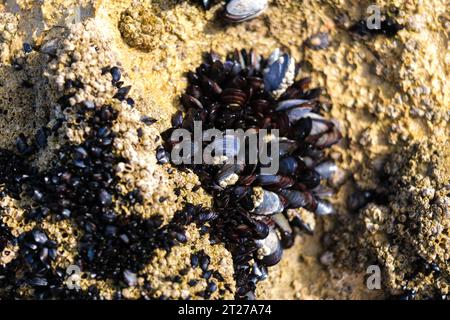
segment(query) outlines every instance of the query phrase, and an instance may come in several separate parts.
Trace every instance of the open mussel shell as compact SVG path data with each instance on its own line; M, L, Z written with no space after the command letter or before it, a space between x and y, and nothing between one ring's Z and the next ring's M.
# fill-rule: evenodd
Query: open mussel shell
M258 260L263 264L267 266L272 266L277 264L281 260L283 253L283 249L279 238L275 230L273 228L265 239L255 241L259 248L258 253Z
M244 21L249 20L258 16L266 10L268 6L268 0L251 0L253 1L245 0L232 0L227 3L225 8L224 17L228 20L232 22L240 22Z

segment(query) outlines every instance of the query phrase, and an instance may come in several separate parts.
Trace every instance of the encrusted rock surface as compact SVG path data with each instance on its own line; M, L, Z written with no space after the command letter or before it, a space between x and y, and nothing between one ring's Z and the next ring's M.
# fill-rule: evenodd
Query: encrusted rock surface
M384 193L385 203L369 203L355 216L349 219L341 219L340 226L330 235L326 235L331 251L335 253L336 264L362 271L369 265L378 265L383 271L383 287L391 294L411 298L438 298L447 296L449 292L448 264L450 245L449 231L450 189L450 154L445 143L432 140L418 142L403 148L398 153L394 154L386 164L385 171L388 176Z
M449 73L448 34L450 25L446 1L384 0L377 2L381 9L406 27L394 37L379 36L359 40L347 31L350 26L366 15L366 9L373 1L334 0L324 1L273 0L267 11L259 18L240 24L226 24L219 17L222 5L217 3L209 12L188 1L108 1L84 1L52 0L40 5L32 1L13 1L0 6L0 148L13 149L21 132L30 142L40 127L54 125L59 116L66 119L58 134L48 138L48 146L32 156L33 164L44 171L55 157L55 150L65 142L79 143L83 141L83 124L77 123L75 113L58 111L57 99L68 90L64 87L65 80L79 77L86 86L73 92L76 102L111 103L120 114L112 129L118 134L114 147L115 155L131 160L133 167L118 165L117 170L122 193L137 186L145 191L145 202L120 211L126 216L137 216L143 219L161 216L166 226L186 202L208 206L211 202L192 172L180 172L168 165L156 165L154 154L160 132L170 127L170 118L180 106L178 98L186 86L184 73L198 65L204 51L214 50L222 56L235 48L254 48L266 55L278 46L288 51L301 63L302 74L313 76L314 86L323 86L333 105L329 113L341 123L344 141L329 154L342 170L333 183L342 187L333 201L338 210L338 217L316 220L315 236L302 235L280 264L270 269L269 279L258 287L259 298L379 298L416 291L418 297L445 295L448 291L448 218L449 150ZM230 255L221 244L210 245L205 234L199 234L195 225L188 225L190 239L166 252L158 249L136 276L127 274L133 286L119 289L123 297L136 298L143 292L150 297L199 298L206 284L204 279L192 287L186 284L193 278L200 278L198 270L189 271L179 282L172 279L186 264L190 253L204 250L211 258L211 264L225 277L212 297L232 298L234 289ZM37 224L58 242L59 258L53 263L64 268L74 262L79 236L74 225L61 221L28 222L23 218L31 201L1 195L1 220L14 236L31 231ZM128 103L112 100L113 91L110 73L102 74L102 68L118 65L135 101L133 109ZM368 290L365 286L365 269L373 262L383 268L383 290ZM96 282L102 298L116 298L118 287L107 280L94 280L82 279L83 289ZM0 266L11 264L20 251L15 243L5 243L0 235ZM310 49L306 40L320 32L328 34L328 46L320 50ZM354 205L349 198L364 191L385 196L386 201L375 200ZM158 122L149 127L140 122L142 116L154 117ZM22 49L23 42L30 42L36 50L26 55ZM30 294L25 286L18 290L23 298ZM57 58L50 58L39 50L52 53L56 49ZM138 138L137 128L142 128L144 134ZM86 19L88 23L67 27ZM144 289L148 281L156 286Z

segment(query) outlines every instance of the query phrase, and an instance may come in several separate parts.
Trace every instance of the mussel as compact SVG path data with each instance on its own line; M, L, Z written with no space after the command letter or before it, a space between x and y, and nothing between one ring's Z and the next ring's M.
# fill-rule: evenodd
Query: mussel
M230 0L226 5L224 15L226 19L232 22L240 22L252 19L260 15L267 9L268 5L268 0L251 0L253 1L245 0Z
M268 63L266 68L263 72L264 76L264 81L265 89L271 92L275 96L280 96L287 88L293 84L296 75L295 60L293 57L287 54L282 54L279 49L276 49L269 58Z
M234 185L239 179L239 175L242 171L244 169L244 165L242 164L225 164L218 172L216 177L216 181L222 188L226 188L228 186Z
M328 179L333 176L333 175L338 169L335 163L330 161L324 161L326 162L321 163L315 167L315 171L320 174L321 177L325 179Z
M235 135L225 135L222 137L217 138L204 149L204 157L203 159L206 164L219 164L228 162L238 156L240 149L241 145L239 137Z
M259 247L258 252L258 258L264 265L268 266L272 266L278 263L282 259L283 249L280 240L275 230L273 228L265 239L255 241L258 247Z
M260 187L255 187L252 191L252 199L254 208L251 212L258 215L271 215L280 212L284 211L284 206L279 196L274 192L269 191L264 189Z

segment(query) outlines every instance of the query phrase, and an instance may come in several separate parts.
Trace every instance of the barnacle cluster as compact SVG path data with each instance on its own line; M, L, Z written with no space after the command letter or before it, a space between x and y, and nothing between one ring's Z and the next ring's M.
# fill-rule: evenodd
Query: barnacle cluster
M152 50L168 42L166 38L170 36L171 24L166 21L166 17L163 11L156 5L152 5L151 1L145 1L136 4L125 10L121 15L119 23L119 29L123 38L128 45L144 50Z
M384 170L388 184L383 194L384 201L372 200L362 208L357 216L345 221L340 221L339 226L329 240L330 252L334 252L336 263L363 270L370 264L380 265L383 273L382 283L392 297L404 299L447 299L450 288L449 268L448 263L450 256L450 239L449 235L450 221L450 154L445 144L433 138L428 141L417 142L409 146L403 147L400 152L393 154L386 163Z
M0 62L5 62L8 58L10 51L10 46L14 36L15 32L17 32L17 26L18 22L16 17L12 14L5 13L0 15L0 54Z
M203 187L213 195L216 215L213 221L214 234L226 244L234 256L238 297L253 298L257 282L267 276L267 267L277 264L282 257L283 249L292 246L296 228L309 229L294 209L302 207L321 215L332 214L333 207L323 199L333 193L324 183L337 169L334 163L326 160L325 149L338 142L342 136L334 121L325 119L321 114L331 106L321 98L321 88L308 89L311 78L296 79L298 71L294 58L277 50L267 59L250 50L235 50L224 62L214 53L208 54L204 62L193 72L188 73L189 84L181 99L185 113L179 112L173 118L173 127L164 133L167 152L161 147L157 155L159 161L166 162L170 152L174 157L184 142L172 134L178 129L186 129L194 136L196 120L201 123L204 131L214 128L222 132L213 142L205 141L200 145L194 140L182 156L187 159L194 158L195 151L203 147L215 149L210 164L183 165L199 175ZM264 174L264 166L261 162L251 163L247 160L241 163L234 161L243 145L235 133L225 132L230 129L248 130L256 134L262 130L279 130L279 137L271 134L259 138L258 149L277 143L279 147L277 156L273 155L271 159L279 156L279 171L271 174Z

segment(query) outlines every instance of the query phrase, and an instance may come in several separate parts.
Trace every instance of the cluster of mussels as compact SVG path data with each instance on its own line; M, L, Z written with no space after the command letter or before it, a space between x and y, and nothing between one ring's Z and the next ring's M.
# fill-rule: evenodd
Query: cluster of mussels
M138 188L124 195L117 187L116 165L120 162L128 162L114 152L114 141L116 137L112 127L118 116L118 111L111 105L98 106L83 102L72 106L69 101L74 94L65 94L57 101L62 110L69 109L76 110L77 123L83 123L90 129L82 143L78 144L67 141L56 151L56 156L46 171L40 172L33 164L34 154L45 145L42 141L53 135L57 135L62 125L61 121L51 128L39 129L34 141L29 141L22 135L16 141L16 150L0 149L0 200L9 197L16 200L25 200L32 204L22 206L26 222L34 223L35 227L16 236L4 221L5 208L0 207L0 299L30 298L41 299L97 299L104 298L97 285L92 284L84 290L71 290L67 285L68 275L66 265L56 262L62 258L59 244L43 226L47 222L67 221L79 234L73 264L79 267L92 281L107 280L115 286L112 298L122 299L121 289L137 285L137 275L152 260L155 249L170 251L172 247L186 242L185 226L193 221L205 222L209 217L190 207L177 213L171 222L163 226L162 216L144 219L137 214L125 215L115 203L130 207L136 203L142 203L143 198ZM116 88L114 99L132 106L135 102L127 95L131 88L124 85L119 68L109 67L102 71L111 73L113 83ZM157 289L145 278L140 295L144 298L153 298ZM65 88L85 86L80 82L75 83L68 81ZM151 124L148 117L142 117L143 126ZM204 295L210 295L213 288L208 287ZM42 138L43 131L46 138Z
M303 78L296 80L299 68L293 57L276 49L267 60L252 50L234 51L224 62L214 53L208 54L204 62L193 72L188 73L189 86L180 99L185 110L174 115L172 122L173 127L162 134L166 145L157 152L159 162L165 162L182 141L174 138L173 131L180 128L188 130L193 135L195 121L201 121L203 130L217 129L225 134L211 141L203 143L202 147L215 150L213 165L185 164L181 166L192 169L199 177L205 190L213 195L215 215L212 224L215 230L214 235L224 241L234 258L238 298L253 298L257 282L267 276L267 267L277 264L282 256L283 249L292 246L296 229L305 229L310 231L296 210L287 209L305 208L319 215L327 215L333 212L332 206L322 198L332 195L332 190L324 183L337 169L336 165L325 158L324 150L341 140L341 134L336 124L322 116L321 112L329 108L329 104L321 99L321 88L308 89L311 79ZM270 136L260 146L277 142L279 146L279 157L272 155L272 159L279 158L279 169L276 174L263 174L262 169L266 166L259 162L251 164L246 160L243 164L236 161L241 143L237 136L225 131L231 129L244 129L256 133L262 129L279 129L279 136ZM193 141L192 150L200 148ZM188 153L182 157L191 157L194 152Z
M268 0L255 0L251 1L245 0L228 0L225 7L223 16L229 21L234 22L240 22L244 21L249 20L258 16L264 12L268 7ZM215 1L213 0L200 0L200 2L207 11Z
M111 152L115 134L110 129L118 114L110 105L102 106L86 105L80 104L77 115L79 122L84 122L92 129L84 142L78 145L67 142L57 151L57 156L47 172L40 172L32 166L31 155L40 148L39 134L36 135L36 142L28 143L24 136L20 136L16 142L18 156L9 150L1 150L1 156L11 155L16 172L8 170L6 163L1 166L1 181L5 186L5 194L17 199L28 197L34 204L25 210L27 220L39 222L45 219L58 221L66 219L84 231L79 244L79 266L86 270L95 269L94 265L103 265L102 270L110 276L120 272L121 268L108 269L112 261L108 261L113 254L117 262L118 247L103 242L113 242L114 230L118 229L115 223L118 219L112 208L113 195L117 195L115 188L116 180L114 166L120 160ZM18 257L1 272L18 281L9 284L9 293L14 297L23 285L33 287L35 298L64 297L79 297L83 296L66 289L64 283L66 270L50 267L57 257L56 242L48 239L48 235L43 230L35 229L30 232L21 234L18 238L11 238L10 241L18 243L20 248ZM62 109L71 108L69 101L71 94L60 97L58 103ZM124 89L129 92L129 87L121 87L119 83L116 98L125 101ZM57 134L61 125L59 121L54 128L45 130L48 135ZM20 279L15 275L23 269L27 270ZM67 83L66 87L73 87L74 83ZM115 72L117 68L112 68L113 80ZM76 86L84 86L81 82ZM136 195L129 195L130 199Z

